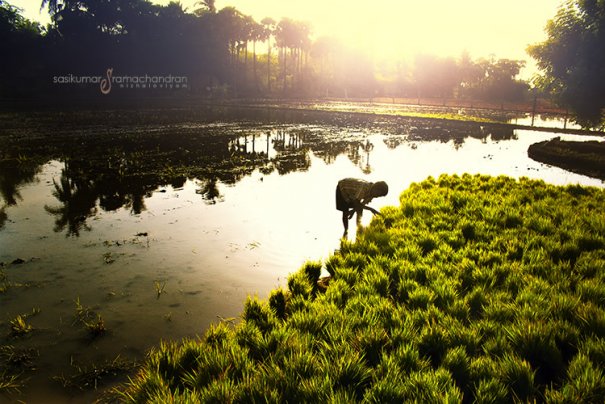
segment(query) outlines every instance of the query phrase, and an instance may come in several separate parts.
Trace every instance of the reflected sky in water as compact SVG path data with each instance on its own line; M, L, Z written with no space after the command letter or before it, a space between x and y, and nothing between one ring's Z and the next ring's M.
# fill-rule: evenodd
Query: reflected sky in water
M412 183L443 174L476 173L536 178L555 184L578 183L603 187L603 182L530 160L526 154L529 145L558 135L528 131L490 130L463 126L389 125L354 126L310 123L191 124L173 129L88 142L54 155L41 166L23 160L0 172L0 261L8 280L16 285L0 295L3 322L38 306L42 312L30 321L42 331L21 344L41 350L39 371L31 381L30 397L48 394L50 375L70 371L69 357L81 364L113 356L139 357L159 340L195 336L221 317L238 316L247 294L265 298L270 290L286 283L287 276L308 260L326 259L338 246L342 231L341 216L335 208L334 189L338 180L348 176L388 182L390 194L371 203L375 208L398 204L398 195ZM73 325L75 299L101 313L111 333L92 342L86 340L81 329ZM165 283L165 293L158 299L154 282ZM27 261L21 265L9 264L18 258ZM365 224L372 218L369 213L363 216Z

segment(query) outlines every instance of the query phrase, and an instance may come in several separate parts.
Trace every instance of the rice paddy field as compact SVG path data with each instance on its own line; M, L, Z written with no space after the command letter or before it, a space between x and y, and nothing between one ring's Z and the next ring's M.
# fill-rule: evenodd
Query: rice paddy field
M434 177L414 183L401 193L398 206L385 206L367 227L360 228L354 241L342 240L339 250L323 261L309 261L287 279L287 286L274 289L268 299L247 298L240 322L224 321L213 325L203 337L163 343L152 350L141 368L130 382L115 389L109 398L129 402L516 402L602 402L605 392L605 215L605 193L602 189L576 185L556 186L534 179L465 174Z
M0 113L0 402L55 403L89 403L99 401L201 402L399 401L564 401L578 393L598 398L602 372L603 272L602 179L537 161L527 152L536 142L580 142L583 149L602 141L602 136L518 128L515 124L404 117L380 108L374 113L282 106L255 105L150 109L25 111ZM345 176L389 183L390 193L370 204L384 213L380 218L367 213L343 241L341 215L334 207L334 185Z

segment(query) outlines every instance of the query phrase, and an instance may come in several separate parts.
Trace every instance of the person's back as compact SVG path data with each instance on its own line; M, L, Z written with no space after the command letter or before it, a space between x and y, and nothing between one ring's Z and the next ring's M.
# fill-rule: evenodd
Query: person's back
M353 178L346 178L339 181L336 188L336 208L344 213L342 218L344 229L343 238L348 234L348 220L357 212L357 222L359 222L364 208L375 214L380 214L376 210L366 205L374 198L387 195L388 191L388 185L383 181L374 183L359 179Z
M371 200L370 191L373 183L364 180L353 178L346 178L338 181L338 186L341 192L342 196L348 203L352 203L354 200L361 201L365 199L370 198Z

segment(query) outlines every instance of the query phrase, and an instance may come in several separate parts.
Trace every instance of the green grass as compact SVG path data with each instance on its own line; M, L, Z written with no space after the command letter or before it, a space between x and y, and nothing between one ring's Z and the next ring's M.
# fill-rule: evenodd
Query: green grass
M106 334L107 330L104 319L100 314L96 313L86 306L83 306L78 296L75 301L75 315L73 324L79 324L86 330L87 334L90 339L95 339Z
M145 364L130 382L114 391L121 400L132 402L441 402L595 402L605 395L605 221L602 210L605 202L605 190L575 186L557 187L535 180L465 175L430 178L401 193L399 207L386 207L353 242L342 241L340 251L323 263L309 262L288 278L288 289L275 289L266 301L248 298L239 325L221 323L210 328L202 339L163 343L151 352ZM318 280L322 266L331 274L329 281Z

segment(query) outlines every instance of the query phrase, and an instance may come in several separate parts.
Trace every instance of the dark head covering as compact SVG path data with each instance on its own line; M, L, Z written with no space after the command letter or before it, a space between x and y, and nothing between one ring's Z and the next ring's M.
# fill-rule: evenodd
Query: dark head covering
M372 193L376 196L384 196L388 194L388 187L387 183L383 181L379 181L379 182L374 183L372 187Z

